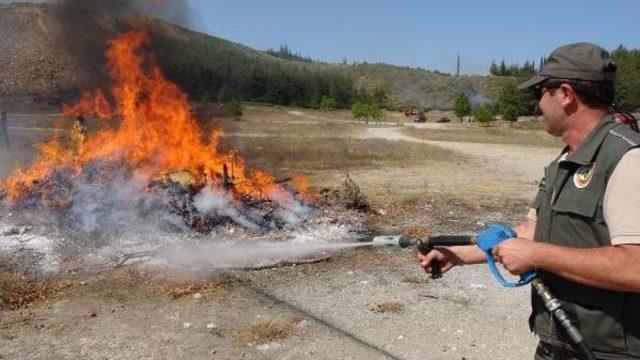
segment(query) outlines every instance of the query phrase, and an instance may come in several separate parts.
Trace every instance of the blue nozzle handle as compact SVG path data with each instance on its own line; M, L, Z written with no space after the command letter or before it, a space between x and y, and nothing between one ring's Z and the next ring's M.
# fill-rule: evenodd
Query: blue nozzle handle
M501 274L494 261L492 252L493 248L503 241L516 237L517 235L513 229L506 225L498 223L493 223L476 235L476 238L478 247L485 251L490 270L493 275L500 284L506 287L519 287L527 284L537 277L537 273L535 270L531 270L521 275L519 281L515 282L507 281Z

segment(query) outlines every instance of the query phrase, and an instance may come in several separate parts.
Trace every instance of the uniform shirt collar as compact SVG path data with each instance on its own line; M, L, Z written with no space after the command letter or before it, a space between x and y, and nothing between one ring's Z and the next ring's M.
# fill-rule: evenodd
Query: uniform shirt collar
M587 165L593 162L593 160L605 137L608 133L612 125L617 125L611 115L606 115L591 131L579 146L575 152L567 156L565 160L582 165ZM568 147L564 147L563 154L568 153Z

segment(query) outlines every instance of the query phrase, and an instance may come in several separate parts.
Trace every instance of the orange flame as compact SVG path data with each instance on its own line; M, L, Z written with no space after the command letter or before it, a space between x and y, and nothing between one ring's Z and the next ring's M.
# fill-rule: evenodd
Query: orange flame
M77 116L81 115L103 119L108 119L113 117L113 111L105 96L101 90L97 90L93 95L89 92L83 92L80 102L73 106L69 106L63 103L63 114L66 116Z
M311 202L315 202L317 199L315 194L313 194L310 190L308 177L304 174L293 174L292 181L299 193L299 196L304 199Z
M184 93L174 84L168 81L150 56L145 56L143 49L150 43L146 32L133 30L108 41L106 56L109 75L115 85L109 92L115 104L110 105L102 91L84 93L79 103L73 106L64 106L64 115L73 116L79 115L103 118L119 117L121 121L116 128L108 128L91 135L80 146L64 146L59 142L51 142L42 147L39 159L26 171L17 171L3 183L9 200L15 200L36 181L48 177L57 166L67 165L79 169L91 161L122 159L126 165L149 178L158 174L176 171L187 171L202 182L210 182L211 175L221 176L225 163L233 167L233 181L235 194L256 197L267 197L274 191L280 189L272 177L261 171L246 172L243 159L234 152L220 153L217 148L222 133L216 130L210 134L208 141L204 141Z

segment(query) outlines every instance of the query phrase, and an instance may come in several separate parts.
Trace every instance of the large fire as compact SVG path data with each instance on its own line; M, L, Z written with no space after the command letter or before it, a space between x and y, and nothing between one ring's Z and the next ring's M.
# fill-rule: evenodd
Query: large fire
M39 158L29 169L17 171L2 183L9 201L15 201L28 192L37 184L62 168L75 174L80 174L87 165L96 161L116 161L131 169L133 176L150 181L164 174L187 172L196 183L214 188L224 188L232 193L233 197L267 198L278 191L278 201L289 201L280 187L270 175L262 171L248 171L243 160L235 151L219 152L217 148L222 135L221 131L213 131L205 141L185 95L176 85L167 80L151 56L144 51L151 38L143 31L133 30L108 41L106 54L108 74L113 83L109 97L100 91L84 93L80 101L72 106L64 106L63 111L66 116L82 116L99 118L111 121L115 118L120 120L80 141L51 141L42 145ZM304 198L309 199L304 189L307 180L296 176L294 182ZM233 186L229 188L227 179L232 178Z

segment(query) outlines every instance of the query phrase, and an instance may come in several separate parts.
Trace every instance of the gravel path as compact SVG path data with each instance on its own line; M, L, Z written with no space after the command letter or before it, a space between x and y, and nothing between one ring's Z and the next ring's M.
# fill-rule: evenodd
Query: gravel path
M540 147L516 145L443 141L425 140L412 137L401 133L402 127L389 127L387 128L367 128L367 132L362 136L368 138L377 138L390 140L416 142L428 144L459 152L467 156L473 157L478 159L477 165L482 167L486 172L500 178L509 178L517 181L532 182L540 179L543 173L543 169L558 153L558 149L546 147Z

